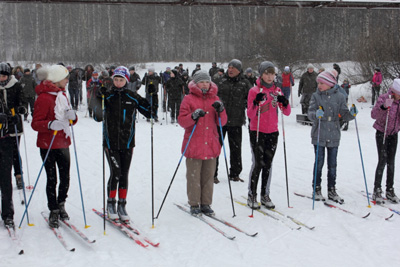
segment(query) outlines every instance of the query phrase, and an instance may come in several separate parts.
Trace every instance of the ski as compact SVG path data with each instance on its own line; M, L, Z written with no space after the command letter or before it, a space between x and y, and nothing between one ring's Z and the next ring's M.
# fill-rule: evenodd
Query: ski
M95 243L96 240L91 240L75 226L68 221L70 220L60 220L61 222L75 233L81 238L85 241L90 244Z
M309 198L309 199L313 200L313 197L309 195L299 194L301 193L294 192L295 195L301 197L305 198ZM321 200L316 200L314 201L318 202ZM324 201L326 200L322 200L322 202Z
M120 223L116 221L110 219L101 212L100 212L93 208L92 210L99 216L102 218L105 218L107 222L109 222L114 228L119 230L123 233L128 237L133 240L139 245L143 247L148 247L148 245L144 244L140 239L136 238L136 237L129 229L125 227Z
M372 200L371 195L373 194L369 193L369 198L374 205L377 205L388 209L394 213L397 213L395 214L400 215L400 211L398 210L393 209L385 204L379 204L375 202L377 201ZM367 196L365 191L361 191L362 195L363 194L366 198ZM384 200L387 200L385 197Z
M240 232L246 235L251 237L255 237L258 233L259 232L253 233L255 234L248 233L245 231L236 226L229 222L225 220L214 215L208 216L207 214L206 216L215 220L219 222Z
M352 212L345 209L339 207L335 205L330 203L324 202L324 205L331 208L335 208L349 214L351 214L357 217L366 218L370 215L370 212L369 212L365 215L364 216L358 215Z
M271 209L265 208L268 210L276 213L284 217L289 219L296 224L300 226L303 226L310 230L312 230L316 227L314 226L311 227L300 221L290 216L285 214L282 212L275 209ZM243 196L242 197L247 200L247 198ZM259 203L260 206L263 206L261 205L263 204Z
M142 235L137 228L134 228L129 222L129 224L124 222L120 223L125 227L132 231L135 234L139 236L142 236L145 242L146 242L154 247L158 247L160 243L155 243L153 242L148 238Z
M266 216L268 216L272 218L277 221L279 221L292 230L300 230L301 228L301 226L295 228L290 225L284 220L260 209L256 209L253 211L256 211ZM236 202L236 203L246 207L250 209L251 209L247 204L236 199L233 200Z
M12 227L5 226L6 230L7 228L8 234L14 244L19 247L18 241L19 241L18 237L16 233L15 227L16 226ZM18 248L19 252L18 251L18 255L20 255L24 254L24 250Z
M70 248L64 239L59 229L55 228L53 228L49 226L49 227L53 232L54 234L62 245L63 245L66 250L73 252L75 251L75 248ZM42 215L47 224L49 223L49 221L48 217L45 212L41 212Z
M226 233L218 228L201 216L194 216L190 213L189 209L186 208L180 205L174 203L178 208L187 213L193 217L198 219L205 223L218 232L230 240L234 240L235 238L235 236L230 236Z

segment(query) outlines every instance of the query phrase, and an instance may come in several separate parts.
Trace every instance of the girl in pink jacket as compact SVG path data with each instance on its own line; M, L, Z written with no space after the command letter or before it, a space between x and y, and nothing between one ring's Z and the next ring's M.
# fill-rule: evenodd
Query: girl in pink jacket
M201 70L196 72L192 80L189 84L189 94L185 96L181 104L179 113L178 122L185 130L184 139L182 145L182 152L186 156L187 178L187 188L188 202L191 207L190 211L192 215L199 216L203 213L206 215L214 215L214 211L211 209L214 181L214 176L216 165L216 158L219 156L221 148L218 132L219 126L219 117L221 120L221 126L225 125L227 121L227 116L222 103L217 95L218 88L211 80L211 78L206 71Z
M273 208L274 206L270 198L266 193L270 170L273 158L277 147L278 135L278 106L282 113L287 116L290 115L291 109L288 100L283 96L280 88L276 87L274 83L275 73L275 66L270 61L265 61L260 64L259 69L260 77L256 82L257 85L250 90L248 96L247 114L250 121L250 141L252 149L253 162L250 174L248 197L248 206L254 209L259 209L260 207L257 201L257 186L260 173L262 170L261 203L268 208Z

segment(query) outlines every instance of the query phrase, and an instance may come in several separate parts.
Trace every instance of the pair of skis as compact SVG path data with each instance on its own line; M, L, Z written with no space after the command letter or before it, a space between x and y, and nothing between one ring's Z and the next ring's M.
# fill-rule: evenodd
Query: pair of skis
M120 231L124 234L129 238L133 240L137 244L145 248L149 246L150 245L154 247L158 247L160 243L156 243L152 241L148 238L142 235L140 231L132 225L125 222L114 220L112 220L106 216L105 215L104 213L99 211L95 209L92 209L96 214L102 218L105 218L107 222L108 222L116 229Z
M20 255L24 254L24 250L20 248L20 240L17 235L15 228L15 226L12 227L6 226L5 227L8 233L8 235L12 241L15 246L16 246L18 251L18 255Z
M213 229L225 237L230 240L234 240L236 237L230 235L216 226L208 220L205 218L210 218L223 224L226 226L236 230L237 231L251 237L255 237L258 233L249 233L243 230L229 222L225 220L214 215L210 216L193 216L190 212L189 208L186 206L179 205L174 203L178 208L192 216L196 218L210 226Z

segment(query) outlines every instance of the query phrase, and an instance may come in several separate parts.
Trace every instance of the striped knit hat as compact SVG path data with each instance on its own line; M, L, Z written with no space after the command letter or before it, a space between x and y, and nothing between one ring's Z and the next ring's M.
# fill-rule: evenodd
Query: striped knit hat
M323 71L318 75L316 80L317 80L318 83L323 83L331 87L332 87L337 84L336 75L337 77L337 72L329 71Z
M123 66L118 66L120 67L117 67L114 71L112 78L115 78L113 77L117 76L125 78L128 83L129 83L130 78L130 74L128 69L127 68Z

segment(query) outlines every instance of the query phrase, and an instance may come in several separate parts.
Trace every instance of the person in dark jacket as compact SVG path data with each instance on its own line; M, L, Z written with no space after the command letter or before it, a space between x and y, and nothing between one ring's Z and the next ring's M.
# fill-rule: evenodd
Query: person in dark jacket
M177 120L179 115L179 111L182 99L184 95L184 82L178 77L178 73L176 70L172 70L171 75L170 73L170 78L166 83L165 85L166 91L168 95L168 107L171 111L171 123L175 123Z
M246 69L245 74L245 78L248 80L252 87L256 85L256 82L257 78L254 74L252 68L251 69L250 67Z
M11 73L11 69L8 64L2 62L0 65L0 179L1 201L1 217L4 222L5 227L14 228L14 210L12 198L12 192L13 194L11 174L13 163L13 154L18 153L15 151L16 147L14 144L15 136L15 126L20 120L20 115L13 115L12 110L13 110L17 113L24 113L25 108L22 105L23 97L22 88L15 77Z
M212 77L218 72L219 68L218 69L217 64L216 62L212 62L212 66L209 70L209 74L211 78Z
M161 71L160 73L162 88L162 104L163 112L166 112L167 110L167 94L165 86L168 81L171 77L171 68L169 67L167 67L165 72L164 70L163 74Z
M372 84L372 105L373 107L375 102L378 98L380 93L380 89L382 81L382 76L381 71L379 67L376 67L374 70L374 74L371 82Z
M193 78L194 74L198 71L201 70L201 65L200 64L196 64L196 68L192 71L192 73L191 77Z
M130 77L129 86L128 84L129 89L135 92L140 89L141 85L141 79L139 75L140 74L137 74L135 70L135 66L131 66L129 69Z
M225 75L217 81L218 90L218 94L225 107L228 118L227 124L222 128L223 136L228 135L230 154L230 164L229 179L233 181L244 181L239 177L242 170L242 127L246 121L245 112L247 105L247 97L251 86L249 82L242 73L242 64L240 60L234 59L229 62L227 71ZM217 161L217 166L215 174L215 182L218 183L218 159Z
M97 71L93 71L93 72L90 79L88 80L86 85L87 95L87 100L89 117L92 117L93 111L94 102L92 100L96 98L98 90L103 86L102 83L102 82L99 78L99 74Z
M181 76L181 78L184 83L184 91L185 95L189 94L189 86L188 88L189 79L188 72L186 71L184 71Z
M71 105L74 110L78 110L79 103L80 97L80 93L82 89L82 82L83 70L80 68L76 68L72 70L71 71L69 76L68 89L70 95L70 99Z
M314 71L314 67L312 64L308 64L307 69L307 70L301 77L299 84L298 90L298 94L299 98L301 96L300 102L302 106L302 114L307 114L312 94L317 91L317 84L316 79L318 74Z
M337 74L338 72L337 77L337 81L339 81L339 75L341 74L341 70L340 66L336 63L333 64L333 69L336 70Z
M110 219L115 220L119 219L125 222L129 222L130 218L126 211L129 170L135 144L135 123L137 110L149 119L151 116L151 107L147 100L143 98L135 92L128 89L128 85L130 77L129 71L126 67L120 66L114 70L113 79L113 85L111 89L101 88L100 94L104 96L104 118L102 109L96 109L94 117L95 121L103 121L104 125L103 134L103 145L110 168L110 177L108 181L107 192L108 197L107 204L107 215ZM118 206L116 207L116 200L118 192Z
M71 144L71 134L70 123L76 124L78 119L74 111L68 101L65 91L65 87L68 82L69 71L62 65L53 65L47 68L41 68L40 71L45 73L45 79L35 88L38 97L35 103L35 111L31 126L33 130L38 131L37 140L37 145L40 149L40 154L44 162L47 178L46 192L49 211L50 209L49 222L49 226L55 228L59 228L59 219L64 220L68 220L69 216L65 209L65 205L69 190L70 174L70 156L69 147ZM57 166L59 177L58 195L57 192Z
M159 85L161 82L161 78L157 74L154 69L155 68L149 68L142 81L142 84L145 85L146 98L149 103L153 106L153 113L155 121L158 122L158 93ZM150 121L149 117L146 121Z
M24 74L20 81L21 87L22 85L25 101L25 107L28 111L28 105L29 103L31 114L32 118L33 117L34 107L35 98L36 98L35 88L37 85L34 78L32 76L29 69L24 69ZM24 116L24 120L27 121L28 114L27 112Z

